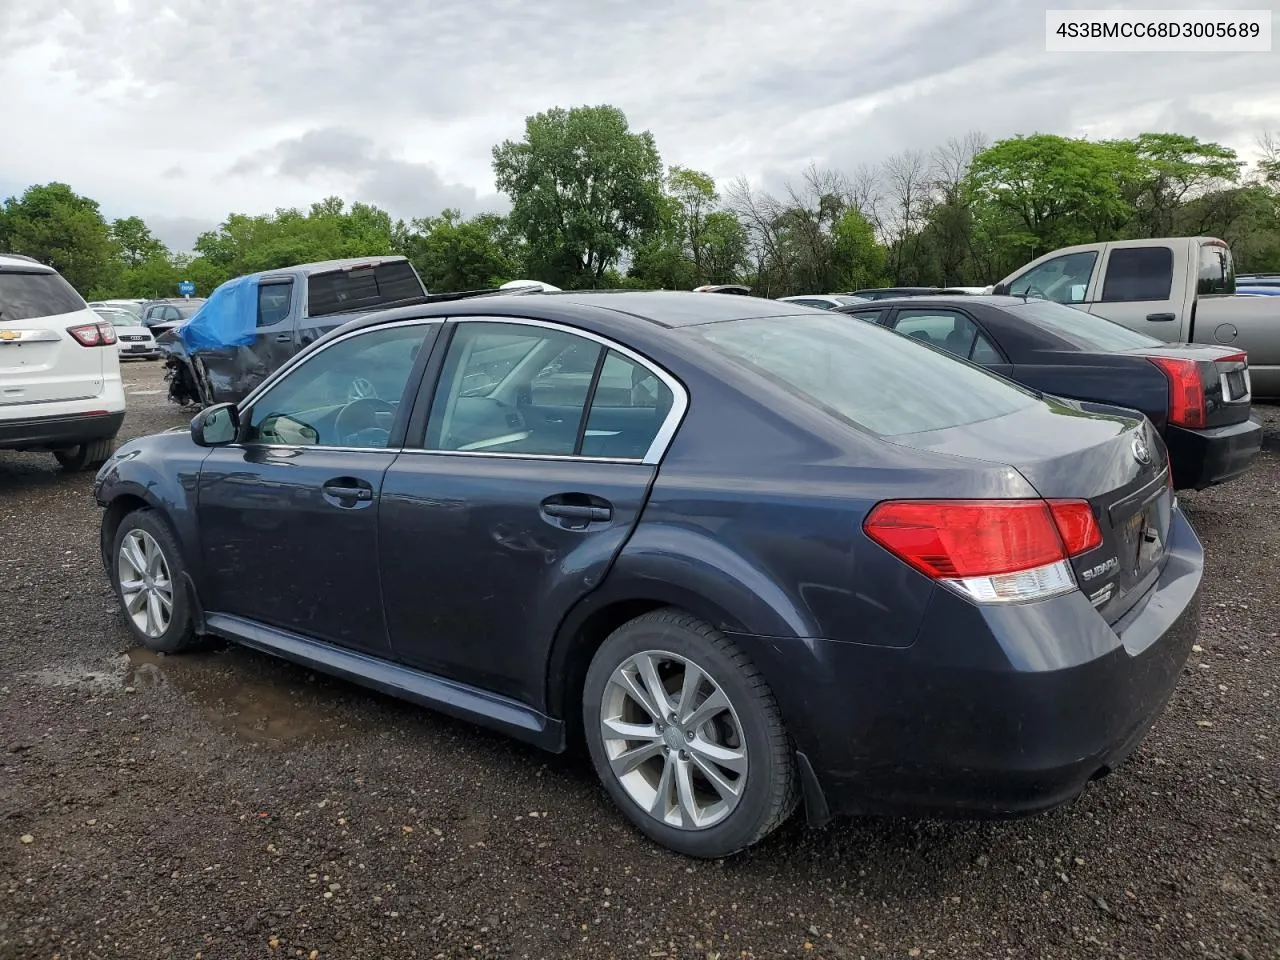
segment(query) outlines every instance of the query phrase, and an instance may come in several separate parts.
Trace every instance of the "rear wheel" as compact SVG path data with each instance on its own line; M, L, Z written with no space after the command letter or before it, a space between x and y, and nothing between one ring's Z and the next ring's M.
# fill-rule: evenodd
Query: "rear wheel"
M152 509L139 509L121 519L114 538L112 558L112 579L127 625L136 638L151 650L164 653L175 653L193 647L197 642L188 595L184 587L185 567L176 541L166 523Z
M64 470L74 472L100 467L113 453L116 438L112 436L53 451L53 455Z
M631 822L657 843L686 855L707 858L725 857L762 839L788 817L797 804L796 778L790 747L776 702L762 675L732 641L706 623L679 611L653 611L622 626L605 640L588 669L583 698L584 731L593 763L607 791Z

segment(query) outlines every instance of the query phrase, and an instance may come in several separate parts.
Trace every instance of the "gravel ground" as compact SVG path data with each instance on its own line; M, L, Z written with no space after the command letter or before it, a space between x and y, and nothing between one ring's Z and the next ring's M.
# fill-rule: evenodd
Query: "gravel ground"
M132 649L96 556L97 512L86 476L60 475L49 456L0 454L0 960L35 958L641 958L1160 957L1280 958L1280 724L1280 583L1280 408L1264 406L1269 447L1251 475L1221 489L1182 497L1209 556L1204 630L1169 709L1131 761L1068 808L1028 821L980 824L843 821L813 832L796 820L750 852L726 862L692 862L657 849L637 836L611 808L583 758L552 758L476 729L239 648L163 659ZM152 432L185 420L165 399L158 363L127 366L130 409L125 435Z

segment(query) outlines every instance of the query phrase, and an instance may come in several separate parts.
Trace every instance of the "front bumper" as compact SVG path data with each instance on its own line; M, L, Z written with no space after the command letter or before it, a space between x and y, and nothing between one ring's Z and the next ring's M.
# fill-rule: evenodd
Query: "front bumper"
M1203 549L1183 515L1175 510L1166 565L1155 587L1120 621L1109 626L1079 591L1036 604L978 607L939 587L929 602L915 644L901 649L832 641L736 637L771 684L797 748L811 822L820 822L828 812L970 817L1027 815L1074 799L1090 781L1109 772L1137 746L1170 697L1199 629Z
M1249 468L1261 450L1263 430L1259 422L1250 419L1243 422L1223 427L1195 430L1172 426L1166 428L1164 437L1174 472L1175 489L1202 489L1237 477Z
M67 448L91 441L113 437L118 433L125 416L123 411L95 414L73 414L12 420L0 420L0 449L33 450L50 450Z

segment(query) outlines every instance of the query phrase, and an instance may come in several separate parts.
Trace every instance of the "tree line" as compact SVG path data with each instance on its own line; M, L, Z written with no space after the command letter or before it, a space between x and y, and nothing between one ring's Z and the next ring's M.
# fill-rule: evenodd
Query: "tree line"
M0 251L25 253L55 267L87 298L173 296L179 279L193 280L202 295L233 276L329 258L400 254L410 257L430 291L475 289L517 278L539 279L567 289L614 287L689 289L705 283L746 283L761 297L844 291L875 285L986 285L1043 252L1074 243L1159 236L1212 235L1230 242L1241 270L1280 270L1280 140L1267 133L1259 138L1260 159L1250 167L1230 147L1175 133L1145 133L1130 139L1096 141L1040 133L990 142L976 132L926 151L906 151L849 172L813 164L779 191L766 191L742 178L723 185L697 169L664 163L651 133L631 130L622 110L605 105L553 109L527 118L522 139L499 143L491 152L496 185L510 200L510 212L465 216L453 209L405 222L372 205L329 197L304 210L291 208L255 215L234 213L198 237L190 254L169 252L138 216L106 221L97 203L59 182L33 186L0 206Z

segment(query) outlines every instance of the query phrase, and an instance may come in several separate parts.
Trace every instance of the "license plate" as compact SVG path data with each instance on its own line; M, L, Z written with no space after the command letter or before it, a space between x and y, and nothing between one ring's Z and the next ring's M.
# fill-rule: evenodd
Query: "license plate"
M1135 574L1141 575L1151 568L1163 554L1165 546L1159 528L1159 514L1156 502L1149 504L1129 518L1125 526L1125 538L1132 551L1132 569Z
M1228 402L1241 399L1250 392L1244 371L1234 371L1224 375L1224 400Z

